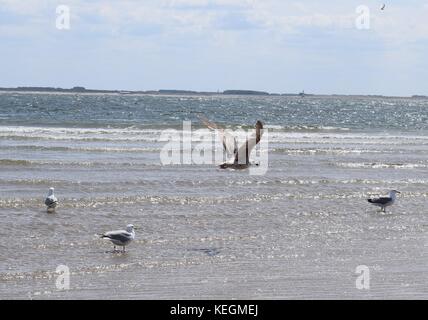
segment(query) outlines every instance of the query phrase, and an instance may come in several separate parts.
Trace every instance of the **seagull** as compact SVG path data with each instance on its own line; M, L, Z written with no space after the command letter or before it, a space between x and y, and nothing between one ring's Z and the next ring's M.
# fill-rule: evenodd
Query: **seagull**
M135 237L134 225L130 224L126 225L126 230L122 230L110 231L105 233L101 235L101 238L106 238L110 240L114 245L114 253L116 250L116 246L121 246L123 247L123 251L121 252L125 252L125 246L129 244Z
M391 190L388 197L384 197L369 199L367 199L369 203L371 203L377 206L381 207L381 211L386 212L385 209L386 207L390 206L395 202L396 198L396 194L401 192L395 190Z
M58 199L55 197L54 193L54 189L52 186L49 190L49 192L47 197L45 200L45 204L47 207L47 211L54 211L58 203Z
M229 160L219 166L222 169L230 168L237 169L247 169L250 165L250 161L249 157L253 149L259 142L263 134L263 125L261 121L257 121L255 126L256 132L246 139L245 143L243 143L238 149L237 139L228 132L223 129L219 128L216 124L212 123L205 119L201 119L209 129L218 130L220 138L222 142L224 150L229 158Z
M386 4L384 4L381 6L381 10L384 10L386 6Z

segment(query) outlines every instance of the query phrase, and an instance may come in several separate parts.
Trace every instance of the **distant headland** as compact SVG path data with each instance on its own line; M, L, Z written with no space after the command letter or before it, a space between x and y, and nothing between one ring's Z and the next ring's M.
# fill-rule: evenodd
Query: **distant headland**
M113 90L91 89L87 89L81 86L76 86L69 89L65 88L51 87L26 87L4 88L0 88L0 91L27 92L31 92L74 93L91 93L126 94L130 94L173 95L261 95L265 96L274 95L290 95L299 96L299 94L280 94L270 93L262 91L246 90L227 90L220 92L197 91L187 90L164 89L156 90L137 91L121 90Z
M81 86L76 86L72 88L47 87L29 86L18 87L0 87L0 92L18 92L55 93L98 94L120 94L124 95L128 94L130 95L135 94L139 95L143 94L152 95L212 95L223 95L227 96L234 95L259 96L279 96L302 97L318 97L327 96L338 97L343 96L348 97L352 96L353 97L390 98L405 98L424 99L428 99L428 96L422 95L415 95L408 97L387 96L379 95L357 95L335 94L325 95L327 94L308 94L303 91L299 93L271 93L263 91L247 90L227 90L214 92L204 91L180 90L171 89L149 90L142 91L118 90L87 89Z

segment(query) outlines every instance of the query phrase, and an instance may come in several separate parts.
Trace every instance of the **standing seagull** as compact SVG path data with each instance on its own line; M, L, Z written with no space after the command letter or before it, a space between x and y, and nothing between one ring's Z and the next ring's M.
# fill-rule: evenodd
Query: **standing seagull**
M395 190L391 190L388 197L382 197L378 198L368 199L368 202L380 207L381 207L381 211L386 212L385 209L386 207L390 206L395 202L396 198L396 194L401 192Z
M45 204L47 207L47 211L49 212L54 211L58 203L58 199L55 197L54 193L54 189L52 186L49 190L49 192L47 197L45 200Z
M114 245L114 251L116 251L116 246L122 246L123 248L123 252L125 252L125 246L129 244L135 237L134 225L131 224L127 225L126 230L119 230L107 232L101 235L101 238L106 238L110 240Z

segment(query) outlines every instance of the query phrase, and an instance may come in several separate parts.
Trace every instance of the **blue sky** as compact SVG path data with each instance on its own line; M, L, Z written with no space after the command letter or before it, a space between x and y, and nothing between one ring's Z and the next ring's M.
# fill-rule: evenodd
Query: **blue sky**
M69 87L80 85L88 88L141 90L162 89L182 89L214 91L229 89L249 89L283 93L304 91L313 93L374 94L397 95L428 94L428 1L379 1L366 0L352 1L216 0L104 0L64 0L60 1L42 0L0 0L0 86L44 86ZM68 5L71 13L70 30L58 30L55 26L57 5ZM360 4L370 8L370 29L357 29L354 24L358 16L356 9ZM383 2L387 4L384 11L379 10Z

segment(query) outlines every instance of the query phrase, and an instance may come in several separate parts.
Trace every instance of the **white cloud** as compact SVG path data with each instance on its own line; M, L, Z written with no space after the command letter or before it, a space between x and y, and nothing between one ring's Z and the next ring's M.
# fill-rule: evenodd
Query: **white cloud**
M254 28L265 31L275 37L298 33L309 34L325 30L345 35L354 28L354 22L356 17L355 5L338 1L331 1L327 3L320 3L316 1L248 0L125 0L118 1L110 0L100 1L69 0L64 2L71 6L72 24L80 30L97 30L97 36L104 30L106 35L111 34L111 30L131 35L133 31L153 27L159 28L159 32L172 36L175 34L193 36L206 36L215 39L226 38L225 33L232 32L234 38L237 32L242 32L246 36L247 29ZM428 15L428 4L413 6L403 3L389 6L386 10L381 12L378 7L371 7L372 20L371 31L381 39L398 44L428 39L428 25L425 20ZM28 33L24 32L25 27L22 23L16 24L16 32L13 31L13 23L9 22L7 28L4 27L2 33L10 32L11 34L32 35L35 28L47 33L55 31L50 20L54 19L55 11L58 1L52 0L39 1L35 0L18 1L14 0L0 0L0 7L2 12L28 17ZM231 19L245 21L247 24L231 23ZM228 19L227 30L222 29L224 19Z
M0 9L6 11L19 15L35 16L41 14L45 9L49 1L26 0L27 1L7 0L0 0Z

